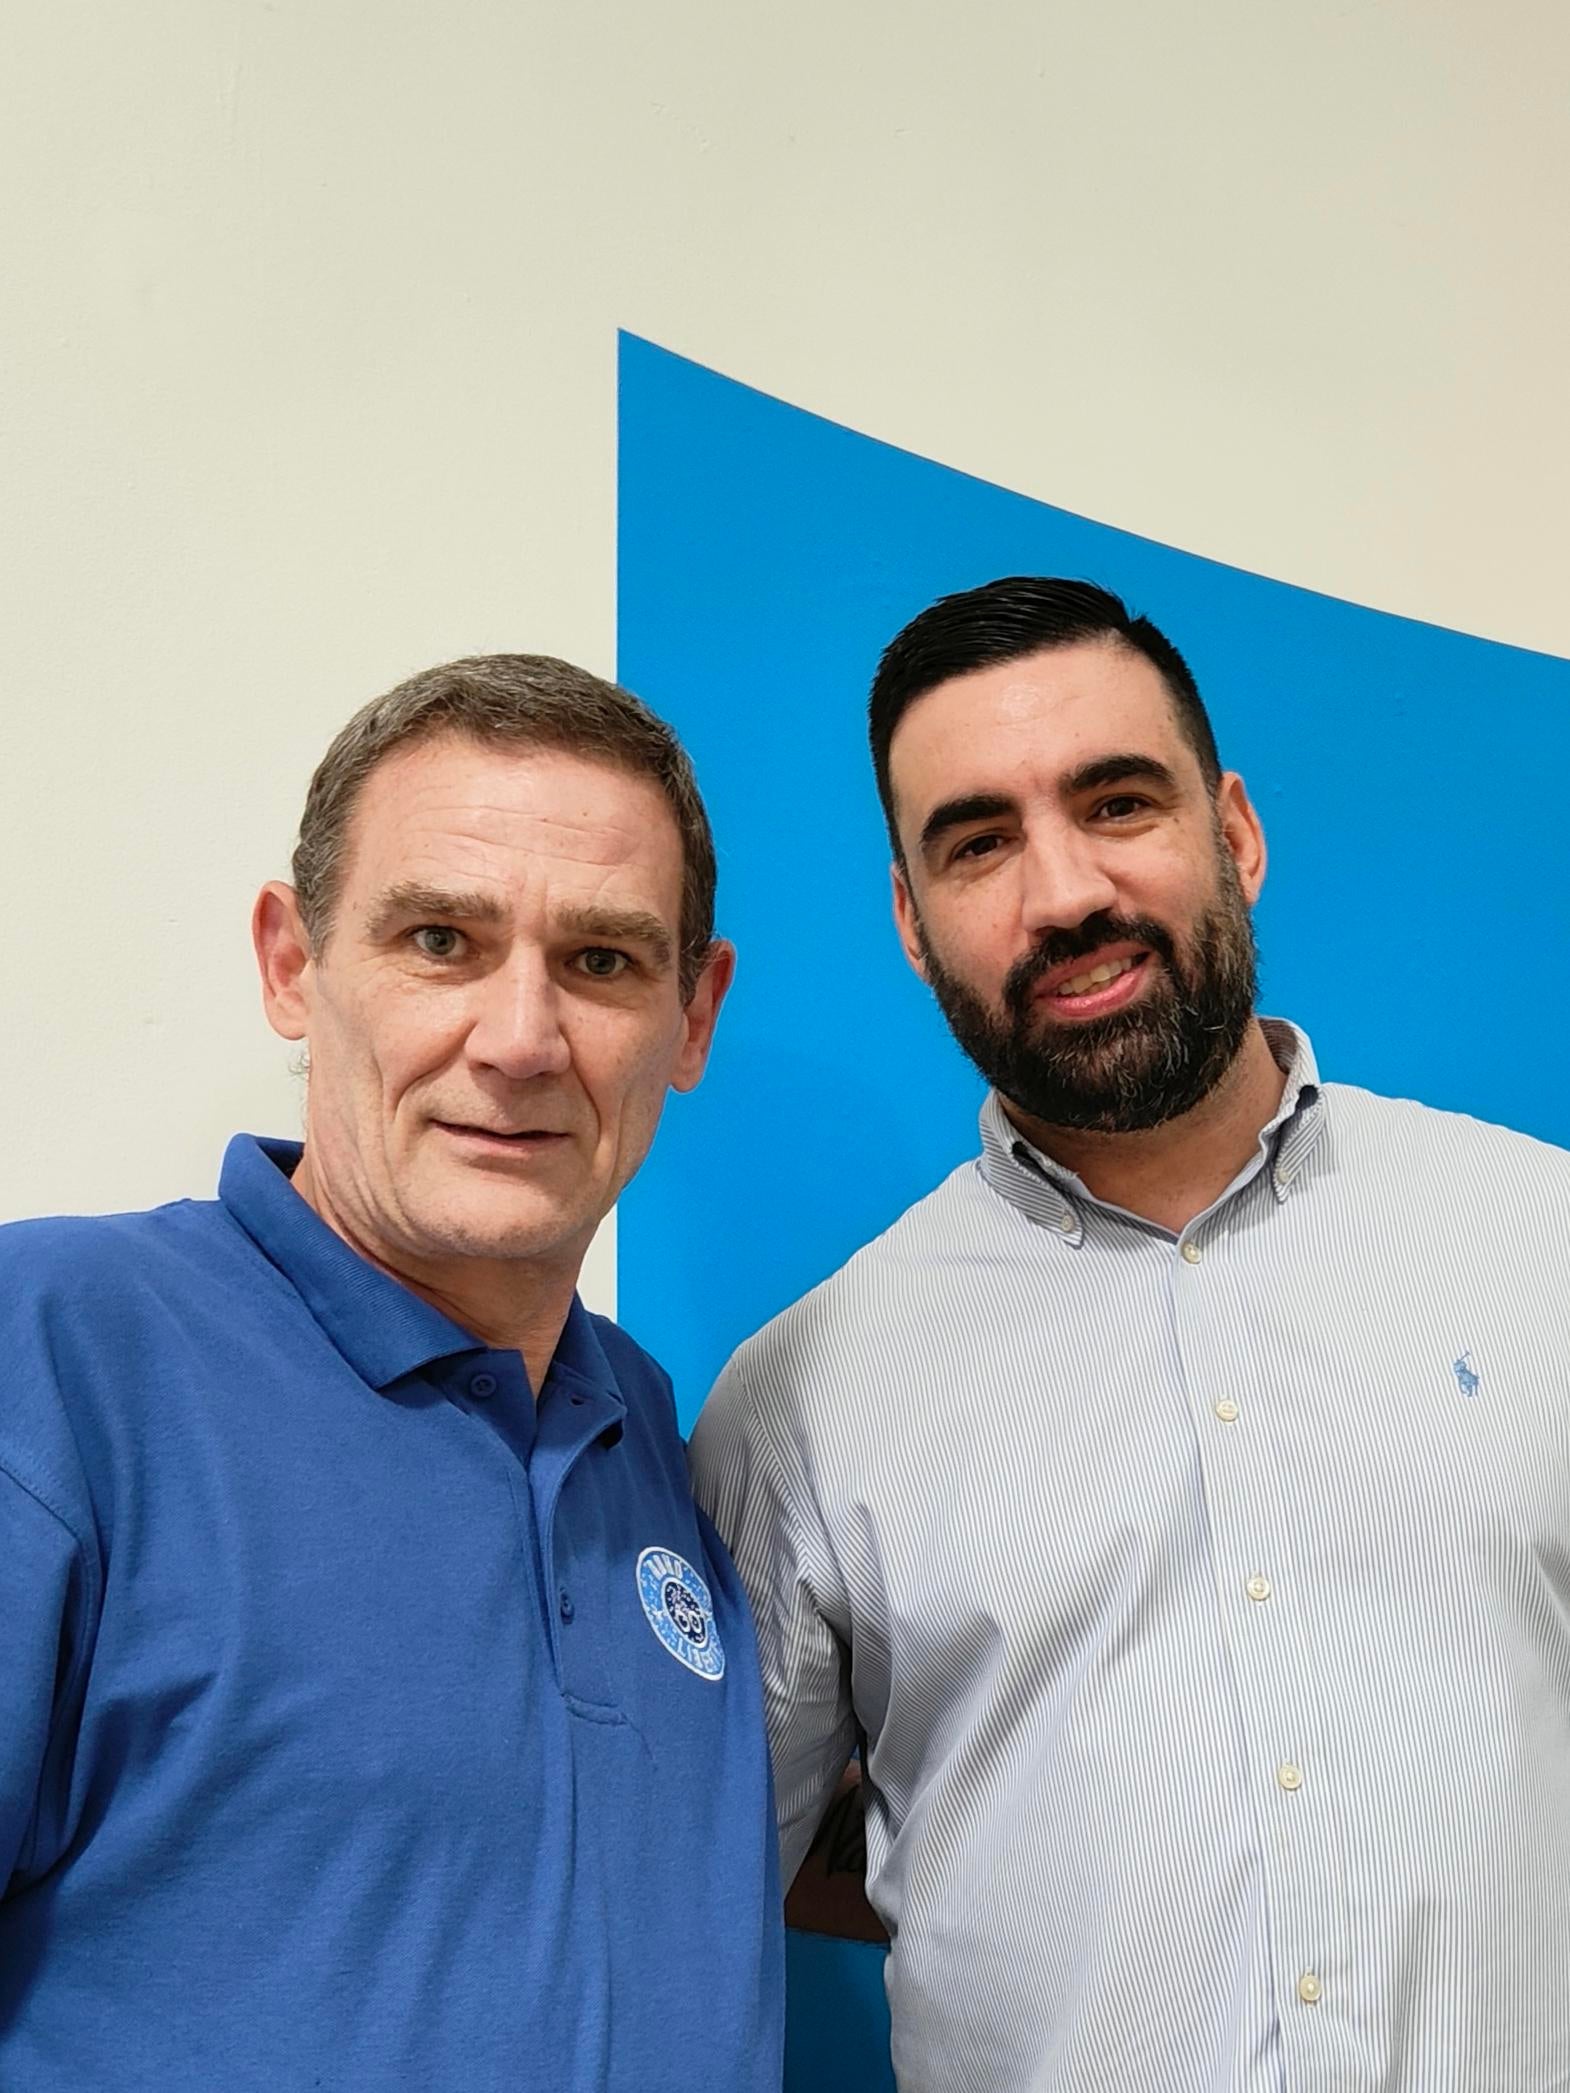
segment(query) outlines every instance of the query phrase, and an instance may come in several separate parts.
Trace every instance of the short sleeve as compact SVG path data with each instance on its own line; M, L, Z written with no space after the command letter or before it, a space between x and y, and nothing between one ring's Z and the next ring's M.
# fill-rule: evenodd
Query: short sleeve
M61 1516L25 1483L0 1464L0 1894L7 1894L53 1865L67 1837L71 1742L84 1657L87 1574L83 1547Z

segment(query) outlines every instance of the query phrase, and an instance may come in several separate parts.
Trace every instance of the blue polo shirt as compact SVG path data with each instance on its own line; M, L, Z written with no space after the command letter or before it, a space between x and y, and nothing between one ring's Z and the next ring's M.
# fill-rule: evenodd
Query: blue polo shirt
M297 1148L239 1137L228 1148L218 1202L0 1228L0 1933L0 2084L34 2093L296 2093L447 2093L777 2093L781 2075L783 1938L761 1698L751 1625L728 1559L691 1497L668 1381L619 1328L574 1306L537 1405L517 1352L493 1351L348 1249L289 1186Z

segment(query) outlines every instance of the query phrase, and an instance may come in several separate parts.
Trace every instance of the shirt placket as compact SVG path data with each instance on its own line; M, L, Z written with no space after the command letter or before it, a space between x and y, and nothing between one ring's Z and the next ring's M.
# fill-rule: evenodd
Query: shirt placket
M612 1394L571 1371L553 1371L539 1406L536 1443L530 1466L530 1489L534 1507L556 1676L563 1693L587 1703L604 1704L604 1673L585 1640L603 1640L607 1624L583 1619L585 1594L579 1591L572 1525L565 1502L574 1471L597 1441L616 1442L623 1431L624 1407Z
M1169 1248L1171 1320L1179 1377L1192 1419L1204 1492L1219 1620L1234 1684L1245 1777L1262 1855L1269 1991L1277 2019L1289 2093L1359 2093L1363 2082L1351 2010L1348 1925L1338 1819L1323 1736L1324 1697L1315 1687L1314 1598L1293 1535L1293 1521L1314 1516L1312 1504L1297 1503L1289 1514L1266 1377L1252 1368L1247 1231L1270 1227L1276 1195L1266 1170L1219 1207L1197 1218Z

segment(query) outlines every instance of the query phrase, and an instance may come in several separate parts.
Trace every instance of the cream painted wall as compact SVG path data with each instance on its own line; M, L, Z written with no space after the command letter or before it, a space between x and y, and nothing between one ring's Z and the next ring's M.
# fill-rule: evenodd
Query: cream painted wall
M461 651L526 646L614 665L614 336L618 324L856 427L1095 517L1334 593L1535 647L1570 652L1563 488L1570 479L1564 214L1570 183L1570 18L1556 0L1097 0L1005 0L973 7L811 0L784 7L381 0L64 0L12 13L0 148L5 354L0 848L11 905L2 1000L13 1090L0 1214L142 1203L208 1187L227 1131L297 1123L297 1088L257 1009L244 926L254 886L283 867L308 770L344 715L400 674ZM610 1248L602 1244L591 1289L610 1299Z

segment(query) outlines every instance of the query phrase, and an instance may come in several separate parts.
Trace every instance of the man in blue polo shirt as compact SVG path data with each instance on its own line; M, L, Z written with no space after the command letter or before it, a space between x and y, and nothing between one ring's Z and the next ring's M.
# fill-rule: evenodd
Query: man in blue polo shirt
M714 849L688 764L670 732L624 692L557 661L511 655L458 663L416 678L363 710L338 737L312 782L290 884L265 888L253 922L269 1022L309 1050L305 1145L235 1138L216 1200L121 1217L26 1222L0 1231L0 1882L0 2084L37 2093L513 2088L518 2093L764 2093L779 2086L782 1996L778 1889L756 1651L732 1568L691 1498L667 1380L625 1334L578 1303L574 1285L593 1230L645 1156L667 1091L698 1082L733 958L713 936Z

